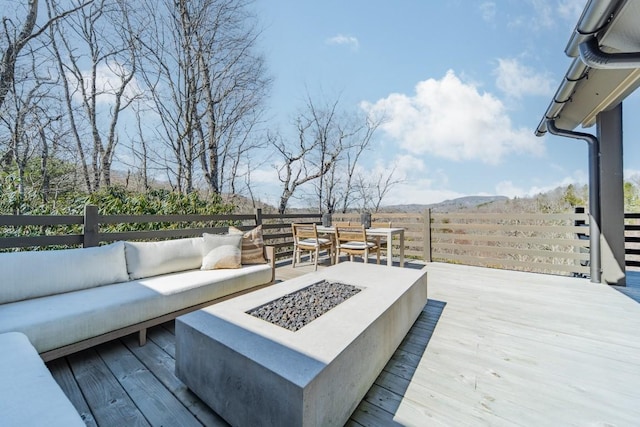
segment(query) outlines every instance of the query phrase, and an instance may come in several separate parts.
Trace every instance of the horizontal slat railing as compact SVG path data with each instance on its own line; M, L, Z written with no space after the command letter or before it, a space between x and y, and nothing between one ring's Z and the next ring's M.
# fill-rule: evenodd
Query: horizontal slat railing
M107 215L99 215L99 224L106 224L137 223L139 224L146 223L160 223L167 222L171 223L190 222L222 222L226 221L230 222L239 221L255 221L255 215L240 215L226 214L224 215Z
M524 214L458 213L444 214L427 211L423 213L374 213L371 222L390 222L393 227L405 228L405 256L412 258L542 272L588 274L588 240L577 236L588 232L588 226L576 226L577 222L588 223L588 214ZM322 223L322 214L312 213L265 214L258 210L253 214L199 215L100 215L95 207L87 207L86 215L51 216L26 216L0 215L0 250L40 247L53 247L93 246L117 240L154 240L198 236L204 232L224 233L231 224L245 231L258 224L262 224L265 243L276 247L278 258L290 257L292 252L291 222ZM627 266L640 266L640 214L625 214ZM332 221L361 222L361 214L333 214ZM397 238L392 242L397 253L399 242Z
M432 260L535 272L559 274L588 274L589 240L577 238L588 231L588 227L575 224L586 224L589 215L581 213L559 214L509 214L495 213L461 214L431 213L430 252Z
M284 215L264 214L259 209L253 214L193 215L100 215L95 206L86 206L85 216L52 216L0 215L0 250L45 247L88 247L120 240L158 240L199 236L203 233L225 233L231 224L243 230L248 230L262 223L265 244L274 246L278 249L277 258L290 256L292 251L291 222L320 222L322 214L292 213Z
M0 249L23 248L34 247L57 246L78 246L83 244L83 236L78 234L74 235L66 235L62 236L58 235L32 236L4 237L0 237Z
M68 246L81 245L83 241L82 227L85 219L80 215L34 215L30 216L14 215L0 215L0 249L27 248L33 248L51 246Z
M74 216L39 215L31 215L27 216L19 215L0 215L0 225L13 226L39 226L62 225L83 224L83 216L78 215Z

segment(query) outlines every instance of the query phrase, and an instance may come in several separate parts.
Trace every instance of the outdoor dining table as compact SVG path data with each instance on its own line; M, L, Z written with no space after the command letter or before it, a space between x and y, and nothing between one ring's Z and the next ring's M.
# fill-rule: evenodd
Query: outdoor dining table
M386 237L387 241L387 266L393 266L392 255L392 240L394 235L399 235L399 257L400 267L404 267L404 228L367 228L365 231L367 237ZM317 230L318 233L327 234L335 234L335 227L318 225Z

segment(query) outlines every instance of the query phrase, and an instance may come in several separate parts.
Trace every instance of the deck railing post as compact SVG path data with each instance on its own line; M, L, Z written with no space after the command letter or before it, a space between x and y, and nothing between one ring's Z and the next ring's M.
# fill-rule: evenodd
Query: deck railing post
M84 215L83 240L83 248L99 246L99 224L98 207L94 205L86 205Z
M255 216L256 226L262 225L262 220L263 222L262 215L262 209L260 208L256 208L255 211Z
M423 249L423 257L425 262L432 262L431 256L432 252L431 251L431 212L428 207L423 214Z

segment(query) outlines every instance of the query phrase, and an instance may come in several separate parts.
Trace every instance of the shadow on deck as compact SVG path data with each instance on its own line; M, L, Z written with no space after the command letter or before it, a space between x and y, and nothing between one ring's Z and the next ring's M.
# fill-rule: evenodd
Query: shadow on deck
M587 280L446 264L407 263L407 268L428 268L429 300L423 311L347 424L352 426L411 425L492 425L497 424L544 425L584 425L589 423L632 425L640 418L640 336L640 305L606 286L591 284ZM55 377L89 425L109 426L128 425L227 425L174 376L175 340L172 322L149 330L149 344L139 348L134 335L49 363ZM303 265L292 270L290 263L282 262L277 269L278 282L313 271L313 266Z
M626 271L626 286L622 287L616 286L615 289L629 297L640 303L640 271Z

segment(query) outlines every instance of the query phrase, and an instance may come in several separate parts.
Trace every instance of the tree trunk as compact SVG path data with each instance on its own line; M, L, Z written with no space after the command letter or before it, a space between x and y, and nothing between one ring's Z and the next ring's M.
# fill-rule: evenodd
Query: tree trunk
M27 8L28 12L22 28L19 34L14 42L7 38L7 46L3 54L0 64L0 108L4 104L5 98L11 87L14 80L15 67L18 55L21 50L29 40L33 32L37 20L38 4L38 0L29 0Z

